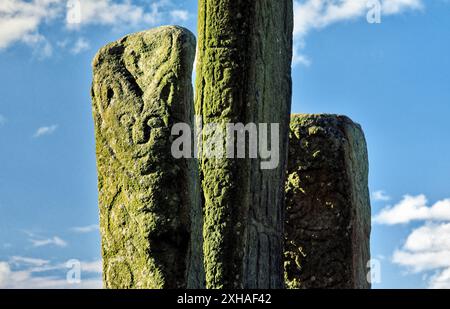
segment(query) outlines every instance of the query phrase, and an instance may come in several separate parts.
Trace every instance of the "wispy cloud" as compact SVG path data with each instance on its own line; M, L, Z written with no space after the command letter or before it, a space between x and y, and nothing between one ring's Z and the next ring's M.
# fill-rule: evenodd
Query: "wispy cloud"
M319 30L336 23L345 21L352 20L366 16L369 11L367 0L295 0L294 5L294 58L293 60L294 64L304 64L309 65L310 61L307 57L302 54L302 50L305 44L305 38L312 30ZM381 2L381 11L382 15L390 15L399 14L407 10L417 10L423 7L422 0L385 0Z
M176 11L174 3L169 0L152 1L146 7L135 4L129 1L95 0L82 0L80 8L80 17L77 23L66 22L69 29L78 29L83 26L88 25L96 25L111 26L114 28L135 27L141 25L154 25L160 23L169 16L173 17L172 12ZM179 12L177 17L186 17Z
M92 273L96 273L101 274L102 272L102 260L95 260L97 261L87 262L81 262L81 269L83 272Z
M190 15L188 11L186 10L175 9L175 10L170 11L170 15L171 17L173 22L182 21L186 21L188 20Z
M369 11L368 0L312 0L298 1L294 1L294 11L295 21L294 34L297 38L302 39L311 31L324 28L335 23L354 19L366 16ZM390 15L402 13L406 10L415 10L423 8L422 0L385 0L381 1L381 11L383 15Z
M75 55L76 55L84 51L89 50L90 46L89 42L84 38L81 37L76 40L74 45L70 50L71 53Z
M50 126L44 126L37 129L33 136L34 138L38 138L46 135L50 135L52 134L58 129L58 125L52 125Z
M67 273L70 269L66 263L53 263L48 260L16 256L7 261L0 261L0 288L7 289L102 289L101 270L101 260L95 261L81 261L81 281L77 283L70 282L66 279ZM50 270L57 274L52 275L44 275ZM91 274L88 279L83 279L83 274Z
M400 202L392 207L385 207L379 214L375 216L374 221L375 223L391 225L400 224L406 224L412 221L424 221L428 220L439 221L450 221L450 198L436 202L433 206L428 206L428 202L425 195L412 196L406 195Z
M34 266L41 266L48 265L50 261L48 260L40 259L25 257L18 256L14 256L10 258L10 263L18 265L24 264Z
M26 34L22 37L22 41L33 49L33 55L37 57L40 61L41 60L51 57L53 54L53 48L49 41L42 35L38 33L34 33L32 34Z
M29 240L35 248L36 247L40 247L47 246L51 245L59 247L65 247L67 246L67 242L57 236L54 236L50 238L30 238Z
M53 50L52 45L47 37L43 25L62 25L71 30L77 30L87 26L107 26L112 29L121 30L132 30L139 27L153 26L170 20L177 21L185 21L190 15L187 11L180 9L174 0L154 0L144 5L128 0L87 0L77 1L55 0L1 0L0 5L0 50L7 48L18 42L24 43L32 48L35 55L42 59L52 56ZM79 41L78 48L74 48L74 53L80 52L86 49L86 41Z
M447 268L431 277L429 284L429 288L434 289L450 289L450 268Z
M97 231L99 230L99 226L95 224L93 225L83 226L79 227L75 227L71 228L71 232L72 231L76 233L88 233L92 232Z
M311 64L311 59L305 55L300 52L300 48L297 46L296 46L293 51L293 56L292 61L294 65L302 65L306 67L310 66Z
M372 193L372 200L375 201L383 201L385 202L391 200L391 197L388 195L387 195L385 191L381 190L380 190Z

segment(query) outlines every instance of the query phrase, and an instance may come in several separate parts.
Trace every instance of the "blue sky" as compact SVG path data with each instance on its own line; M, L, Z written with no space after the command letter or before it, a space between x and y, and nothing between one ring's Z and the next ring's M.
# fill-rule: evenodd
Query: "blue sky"
M293 112L346 114L363 126L368 143L370 159L370 184L373 212L372 254L381 271L374 283L375 288L409 288L450 287L450 160L449 123L450 100L450 2L443 0L381 0L381 24L369 24L366 18L368 11L366 0L344 0L336 1L308 0L295 2L295 63L293 67ZM98 216L94 140L90 98L91 60L101 46L126 34L164 24L180 24L196 32L197 1L143 1L81 0L81 23L72 23L67 17L67 0L2 0L0 8L0 287L100 287L100 239L98 233ZM81 284L70 284L66 279L67 261L73 259L81 262Z

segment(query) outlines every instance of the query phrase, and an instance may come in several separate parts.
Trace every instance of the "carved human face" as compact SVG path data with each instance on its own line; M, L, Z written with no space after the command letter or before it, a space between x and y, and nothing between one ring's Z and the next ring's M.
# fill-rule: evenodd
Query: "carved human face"
M145 175L152 173L157 165L165 161L170 154L170 144L169 114L167 101L171 90L170 84L162 85L155 78L160 73L157 65L142 56L136 57L137 53L133 50L125 50L120 46L115 49L110 47L110 54L106 54L104 58L112 57L115 59L104 59L103 62L98 61L99 65L103 66L94 77L93 90L97 109L101 119L100 131L108 144L112 153L129 172Z

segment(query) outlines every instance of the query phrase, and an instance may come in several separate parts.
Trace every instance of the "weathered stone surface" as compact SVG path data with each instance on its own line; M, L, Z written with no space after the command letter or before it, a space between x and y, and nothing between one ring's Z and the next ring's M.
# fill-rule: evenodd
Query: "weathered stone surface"
M368 186L368 155L364 134L360 126L354 123L348 117L332 115L295 115L291 117L290 134L290 144L286 193L285 260L285 275L286 285L290 288L371 288L365 276L368 272L367 263L370 258L369 240L371 225L370 204Z
M176 122L193 123L193 99L191 77L195 51L195 38L187 29L169 26L132 34L102 48L93 61L94 74L92 92L96 136L101 236L105 287L110 288L169 288L202 287L204 280L202 249L200 188L196 160L175 160L171 155L171 127Z
M282 259L282 247L284 200L284 179L285 175L289 116L291 104L291 70L293 15L292 0L199 0L199 36L196 90L196 114L202 116L204 125L211 123L280 123L280 143L279 148L281 156L278 168L271 170L261 170L261 160L241 159L202 158L201 171L205 211L204 224L204 253L207 288L279 288L284 287ZM202 135L203 141L208 140L208 133Z

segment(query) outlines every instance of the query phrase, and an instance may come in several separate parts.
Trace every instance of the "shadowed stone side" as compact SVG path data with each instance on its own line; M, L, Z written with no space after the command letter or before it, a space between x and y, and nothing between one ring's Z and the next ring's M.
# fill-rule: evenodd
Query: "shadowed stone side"
M193 123L193 98L191 78L195 51L195 38L187 29L170 26L132 34L102 48L93 61L94 76L92 90L93 110L96 138L101 234L102 238L103 276L105 288L198 288L204 285L204 277L202 255L202 213L200 199L199 177L196 160L174 160L171 154L171 127L175 122Z
M291 71L293 16L292 0L199 0L199 36L195 112L202 116L203 124L220 123L280 123L280 160L277 168L270 170L260 170L260 160L240 159L210 159L203 157L201 172L205 212L204 223L204 253L207 288L280 288L284 287L282 256L282 243L284 212L284 182L285 176L289 118L291 103ZM204 142L211 136L204 133L202 138Z
M366 142L362 128L345 116L327 115L295 115L291 117L290 132L290 144L286 193L285 258L285 280L288 288L371 288L366 276L368 272L367 263L370 258L369 242L371 225L371 216L368 186L368 158Z

